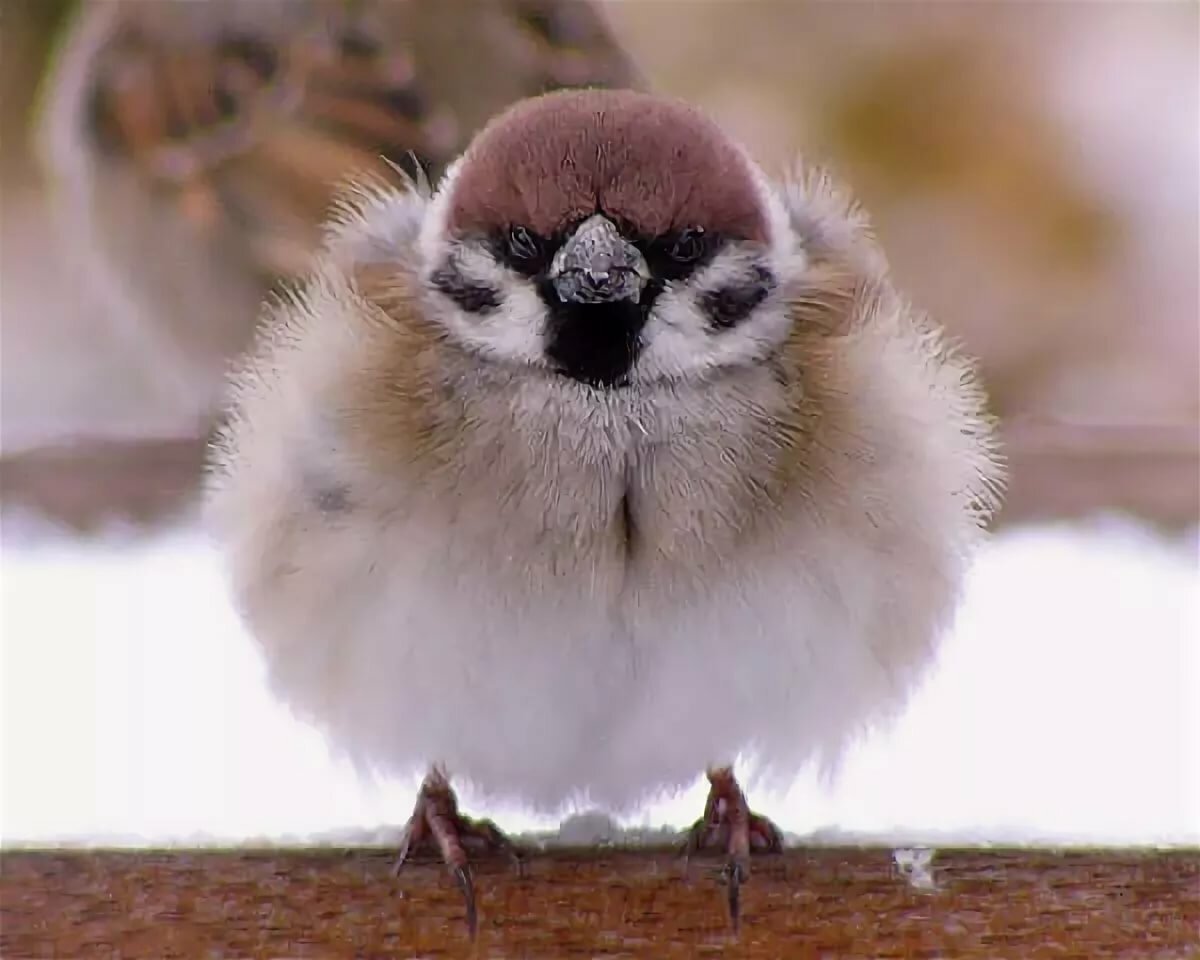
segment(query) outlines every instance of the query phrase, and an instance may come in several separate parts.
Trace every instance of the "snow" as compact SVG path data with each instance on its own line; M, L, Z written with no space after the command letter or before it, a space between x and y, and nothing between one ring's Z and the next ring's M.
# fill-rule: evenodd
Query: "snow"
M911 887L918 890L931 891L938 889L934 876L933 867L934 851L929 849L913 849L905 848L893 851L893 861L899 873L905 877Z
M1200 843L1200 592L1196 535L1170 541L1131 522L1113 519L1099 524L1016 529L996 537L972 571L963 610L936 666L902 718L856 745L831 781L805 770L787 795L751 794L752 805L811 842L883 841L917 846L950 842L1175 845ZM364 840L389 843L411 808L416 781L363 781L329 754L319 734L294 720L265 690L262 665L230 606L217 557L199 535L186 529L150 539L81 545L56 538L17 543L6 517L4 550L0 553L1 839L5 845L60 843L147 844ZM693 789L654 803L624 827L682 826L698 816L706 788L699 777ZM487 813L510 831L544 830L555 825L517 810L491 808Z

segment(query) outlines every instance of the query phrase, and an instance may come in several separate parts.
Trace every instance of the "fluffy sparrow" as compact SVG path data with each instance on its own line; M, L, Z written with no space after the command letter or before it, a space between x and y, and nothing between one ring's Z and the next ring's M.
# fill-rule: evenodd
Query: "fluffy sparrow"
M725 852L733 922L750 852L780 845L776 827L750 811L728 765L751 754L764 781L785 782L810 760L833 760L858 730L902 706L954 609L965 565L995 505L1000 476L990 422L970 367L895 289L863 213L822 174L800 171L776 184L711 121L688 105L636 92L591 90L554 93L515 105L486 126L433 190L365 183L346 198L311 277L272 307L257 352L234 379L229 425L218 442L211 504L239 606L264 652L277 693L358 762L398 773L430 768L403 849L433 838L473 903L466 851L474 842L510 849L497 827L461 816L442 766L487 794L549 811L580 798L620 812L709 768L713 794L687 850L718 842Z

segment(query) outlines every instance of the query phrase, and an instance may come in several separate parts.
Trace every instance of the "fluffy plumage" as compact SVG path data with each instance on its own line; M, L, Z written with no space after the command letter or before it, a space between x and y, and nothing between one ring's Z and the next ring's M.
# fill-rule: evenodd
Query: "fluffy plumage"
M550 811L577 797L622 811L656 791L688 784L708 765L753 752L764 774L787 778L811 758L833 759L859 729L901 707L953 612L964 567L995 504L999 475L991 426L969 365L894 289L864 216L823 175L800 172L773 186L742 150L691 109L638 94L560 93L519 106L492 123L434 193L366 184L347 195L314 275L271 309L256 357L235 376L229 425L218 447L211 506L239 605L264 651L277 693L362 764L408 774L439 761L483 791ZM552 234L599 210L630 221L650 268L635 351L624 377L598 386L561 371L546 354L547 328L558 305L496 249L511 226ZM689 274L656 269L654 232L693 226L722 237ZM444 271L493 294L494 307L472 310L433 278ZM713 303L742 296L736 323L716 323ZM637 184L654 181L659 191L641 207Z

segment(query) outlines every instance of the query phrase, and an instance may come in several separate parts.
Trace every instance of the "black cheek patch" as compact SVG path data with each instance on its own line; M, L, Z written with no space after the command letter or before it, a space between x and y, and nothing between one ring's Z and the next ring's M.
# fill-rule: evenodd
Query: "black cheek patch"
M433 273L430 279L432 286L466 312L477 314L486 314L498 308L501 303L500 292L489 285L476 282L464 277L452 261L447 261Z
M720 330L729 329L740 323L763 302L776 286L776 279L770 271L761 266L755 266L750 277L742 282L704 293L700 299L700 306L708 316L713 327Z

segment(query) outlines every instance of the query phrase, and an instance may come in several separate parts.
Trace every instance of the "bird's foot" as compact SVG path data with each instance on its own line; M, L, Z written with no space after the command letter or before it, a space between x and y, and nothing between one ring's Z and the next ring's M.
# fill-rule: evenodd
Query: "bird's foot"
M736 934L740 921L740 888L749 878L749 861L751 853L778 853L783 851L783 834L772 821L751 811L731 767L709 768L710 789L703 816L691 827L681 851L684 858L684 871L686 876L688 861L693 854L719 846L727 857L721 877L726 887L731 926Z
M398 856L391 873L396 877L414 851L429 845L435 846L463 894L466 908L466 921L470 935L473 939L477 931L477 915L474 889L467 850L502 853L510 857L518 873L523 873L523 854L491 820L474 820L459 813L456 796L444 771L435 767L426 777L421 786L412 815L405 827Z

